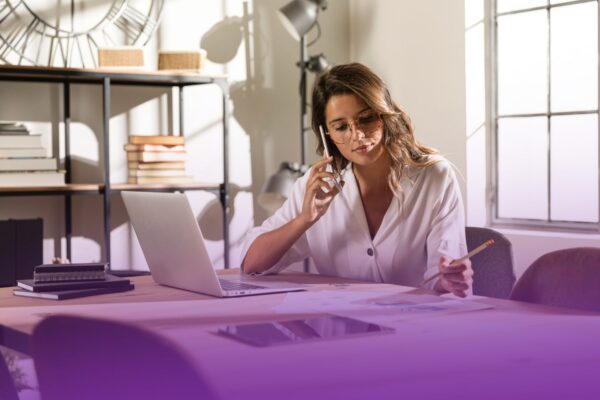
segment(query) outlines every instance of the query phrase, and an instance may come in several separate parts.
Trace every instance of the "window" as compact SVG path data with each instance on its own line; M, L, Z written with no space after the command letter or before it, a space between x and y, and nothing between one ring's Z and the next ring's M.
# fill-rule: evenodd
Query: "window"
M598 0L565 1L555 0L492 0L493 20L493 66L492 139L493 143L492 184L494 194L492 202L493 223L539 227L600 230L599 209L598 68Z

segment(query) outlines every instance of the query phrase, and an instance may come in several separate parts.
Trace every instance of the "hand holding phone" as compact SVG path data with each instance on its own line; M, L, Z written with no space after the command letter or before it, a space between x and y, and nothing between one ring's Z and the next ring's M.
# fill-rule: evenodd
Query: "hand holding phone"
M327 158L329 158L330 154L322 125L319 125L319 129L321 138L324 148L324 153ZM335 185L338 190L338 192L342 192L342 187L338 181L338 179L332 179ZM332 168L330 164L329 163L325 169L329 172L333 172ZM336 173L336 178L338 178L338 176Z

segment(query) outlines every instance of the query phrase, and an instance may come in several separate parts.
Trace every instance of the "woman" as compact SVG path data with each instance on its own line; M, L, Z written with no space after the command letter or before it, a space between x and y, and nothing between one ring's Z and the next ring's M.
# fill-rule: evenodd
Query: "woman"
M451 261L467 254L463 206L456 178L449 164L432 149L418 143L415 139L409 118L393 101L383 80L363 64L354 63L334 67L319 77L314 86L312 97L312 129L317 134L323 128L331 155L314 164L306 174L296 182L287 201L275 214L249 233L243 252L242 270L246 273L274 273L293 263L310 256L321 274L413 286L422 286L464 297L470 292L473 272L469 261L451 265ZM320 138L317 153L324 154ZM440 276L425 284L426 280L440 272ZM327 172L327 164L332 164L334 172ZM332 179L340 179L341 185L334 185Z

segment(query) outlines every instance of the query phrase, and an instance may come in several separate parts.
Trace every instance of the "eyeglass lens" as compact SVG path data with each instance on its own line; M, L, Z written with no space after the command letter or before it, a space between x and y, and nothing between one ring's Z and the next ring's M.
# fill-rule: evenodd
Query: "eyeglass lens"
M344 143L350 139L352 134L352 126L354 126L355 130L359 131L367 135L371 134L378 129L381 121L377 114L371 112L369 113L363 114L351 120L345 120L337 121L331 124L327 132L335 143Z

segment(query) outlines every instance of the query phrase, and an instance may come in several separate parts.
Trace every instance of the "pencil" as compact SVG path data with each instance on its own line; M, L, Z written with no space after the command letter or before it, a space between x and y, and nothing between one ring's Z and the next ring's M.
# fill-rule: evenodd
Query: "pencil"
M490 239L474 249L464 256L457 259L455 259L450 262L450 266L461 263L477 254L494 243L494 239ZM443 274L439 272L434 275L425 280L424 280L423 284L427 283L436 278L437 278Z

